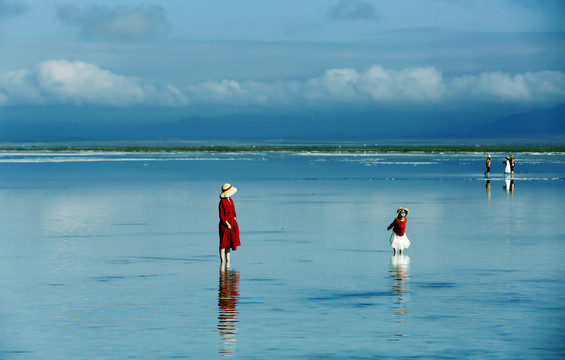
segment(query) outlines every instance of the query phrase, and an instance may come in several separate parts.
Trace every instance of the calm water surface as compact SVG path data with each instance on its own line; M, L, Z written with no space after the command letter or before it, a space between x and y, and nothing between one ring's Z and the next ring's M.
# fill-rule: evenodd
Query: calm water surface
M227 357L246 359L562 359L565 355L565 266L562 259L565 252L565 154L516 154L517 167L513 181L502 176L504 154L493 154L493 166L489 182L483 177L485 154L397 154L244 153L232 154L184 153L170 154L0 152L0 359L209 359ZM218 194L224 181L240 188L235 198L243 245L232 256L232 269L220 272L217 251ZM400 206L410 208L407 234L413 245L401 256L392 256L386 229Z

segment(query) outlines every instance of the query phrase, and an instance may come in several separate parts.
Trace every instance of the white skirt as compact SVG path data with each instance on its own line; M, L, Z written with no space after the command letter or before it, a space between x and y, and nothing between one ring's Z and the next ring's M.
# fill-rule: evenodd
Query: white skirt
M397 250L401 251L410 246L411 244L409 240L406 235L406 234L402 236L398 236L393 230L390 239L390 243L391 247Z

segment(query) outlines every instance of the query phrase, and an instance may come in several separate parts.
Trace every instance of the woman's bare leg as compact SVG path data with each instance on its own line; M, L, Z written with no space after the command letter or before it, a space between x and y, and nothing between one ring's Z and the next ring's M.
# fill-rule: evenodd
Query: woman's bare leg
M222 266L224 263L225 265L226 259L226 252L225 250L227 249L220 249L220 257Z

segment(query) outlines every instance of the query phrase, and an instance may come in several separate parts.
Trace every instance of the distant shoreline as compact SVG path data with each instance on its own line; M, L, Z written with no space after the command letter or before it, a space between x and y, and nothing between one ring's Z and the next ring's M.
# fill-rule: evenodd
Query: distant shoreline
M280 144L274 145L210 145L176 146L165 145L161 146L87 146L79 145L67 146L55 145L51 146L43 145L14 145L0 146L0 151L8 152L17 151L50 151L54 152L77 151L130 152L134 153L153 152L210 152L215 153L238 152L334 152L338 153L381 152L415 152L434 153L438 152L467 153L471 152L512 153L538 152L543 153L565 153L565 145L461 145L381 145L346 144L310 145L296 145L292 144L284 145Z

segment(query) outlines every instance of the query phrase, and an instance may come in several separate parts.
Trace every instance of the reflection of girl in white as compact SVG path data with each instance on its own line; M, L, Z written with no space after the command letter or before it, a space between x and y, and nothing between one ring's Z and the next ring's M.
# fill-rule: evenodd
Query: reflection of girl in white
M393 229L390 239L390 244L393 249L395 255L398 251L400 255L406 247L407 249L411 244L405 233L407 221L406 215L407 217L409 210L405 208L398 208L395 220L388 226L387 230Z

